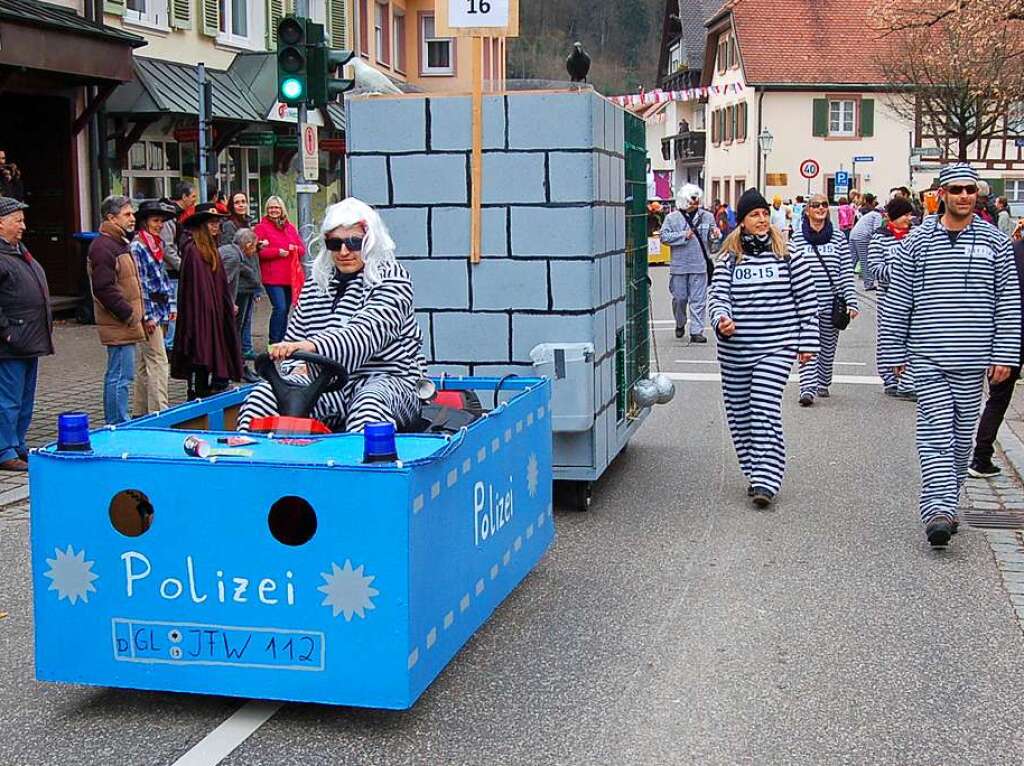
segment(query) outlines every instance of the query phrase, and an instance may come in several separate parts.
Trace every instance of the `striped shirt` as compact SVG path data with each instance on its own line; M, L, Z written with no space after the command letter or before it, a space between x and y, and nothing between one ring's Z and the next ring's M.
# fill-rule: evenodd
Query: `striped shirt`
M795 231L788 245L790 257L800 256L802 261L808 265L813 277L819 313L830 313L834 295L838 294L846 300L848 307L858 309L857 296L848 244L845 236L839 228L834 229L830 242L821 245L813 246L805 238L801 227Z
M1019 362L1021 339L1021 300L1010 240L995 227L974 215L970 224L952 240L937 215L929 217L903 240L892 269L879 335L879 358L889 368L905 364L910 356L921 357L943 369L972 369L996 364L1012 366Z
M766 356L783 351L817 353L819 347L817 305L813 276L809 267L800 254L781 260L771 251L755 255L745 254L737 265L735 254L727 253L718 258L709 293L709 314L713 327L723 318L731 318L736 326L734 334L718 343L718 353L720 361L737 366L751 366Z
M860 244L867 244L873 235L883 224L884 219L882 213L878 209L874 209L861 217L854 226L850 234L851 241Z
M303 287L299 300L289 318L285 341L309 340L314 344L316 352L339 362L349 371L350 384L376 376L387 375L406 381L412 387L425 373L425 360L421 353L422 337L413 309L413 289L409 275L401 265L396 263L381 266L383 282L368 290L362 273L353 279L342 293L337 282L331 284L331 293L322 294L315 282L309 278Z
M883 228L875 233L869 243L868 258L868 267L872 275L877 281L882 290L888 290L892 269L899 254L903 239L897 240L888 228Z

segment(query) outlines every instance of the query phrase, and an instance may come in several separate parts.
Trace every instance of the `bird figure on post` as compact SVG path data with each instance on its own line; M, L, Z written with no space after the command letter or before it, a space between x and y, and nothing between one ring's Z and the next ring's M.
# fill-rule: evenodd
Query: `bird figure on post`
M356 88L365 93L374 94L401 94L402 90L394 84L392 80L384 74L370 65L365 63L357 56L348 63L352 68Z
M588 53L584 50L580 42L575 42L574 49L566 59L566 68L572 82L577 83L585 82L591 65L591 58Z

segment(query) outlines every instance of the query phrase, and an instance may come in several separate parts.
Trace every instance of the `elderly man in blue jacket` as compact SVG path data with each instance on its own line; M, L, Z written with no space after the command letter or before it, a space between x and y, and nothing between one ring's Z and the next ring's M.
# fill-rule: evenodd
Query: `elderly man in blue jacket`
M34 260L21 240L26 228L24 211L29 206L9 197L0 197L0 470L20 472L28 471L26 438L33 410L39 357L53 354L52 321L46 275L38 262Z

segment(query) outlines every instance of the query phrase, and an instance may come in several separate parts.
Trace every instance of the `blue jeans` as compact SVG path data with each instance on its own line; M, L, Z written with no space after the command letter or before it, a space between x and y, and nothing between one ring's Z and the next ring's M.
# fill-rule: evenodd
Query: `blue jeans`
M168 321L167 328L165 332L164 343L167 350L172 350L175 333L176 320L172 319ZM177 306L177 296L179 279L168 278L173 291L173 298L171 302L171 307L172 316L176 316Z
M291 307L291 290L290 286L266 285L265 289L272 305L272 312L269 325L269 343L277 343L283 340L287 327L288 314Z
M129 395L134 381L135 365L135 344L107 346L108 362L104 380L104 416L106 424L113 425L129 420Z
M0 462L11 460L27 453L26 435L31 421L37 379L38 359L22 359L0 360Z
M236 325L239 331L241 343L241 349L244 355L250 353L253 349L251 329L252 329L252 318L255 305L255 300L256 294L252 293L238 293L237 298L238 313L236 316Z

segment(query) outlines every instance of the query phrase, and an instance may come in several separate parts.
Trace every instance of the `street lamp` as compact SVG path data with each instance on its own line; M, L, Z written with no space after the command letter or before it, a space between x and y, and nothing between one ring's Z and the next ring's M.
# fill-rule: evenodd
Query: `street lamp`
M774 137L765 126L758 136L758 142L762 153L764 170L764 175L762 187L766 192L767 162L767 157L771 151Z

